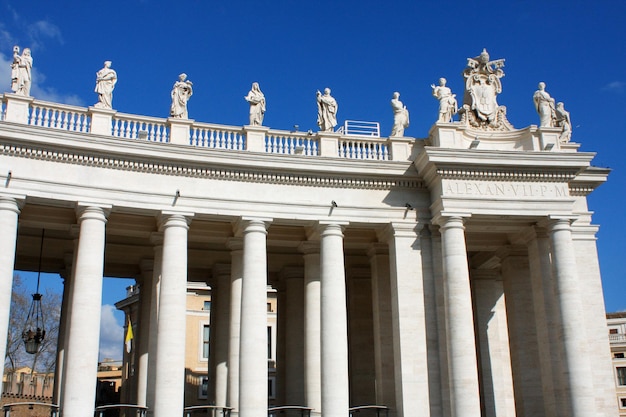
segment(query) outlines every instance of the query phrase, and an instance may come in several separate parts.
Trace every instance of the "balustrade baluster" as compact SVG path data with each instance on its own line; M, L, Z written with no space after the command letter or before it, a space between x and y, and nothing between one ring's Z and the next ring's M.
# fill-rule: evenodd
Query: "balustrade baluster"
M226 148L229 149L233 149L233 132L226 132L227 137L227 141Z
M242 150L243 148L242 144L243 140L243 135L240 133L238 133L237 136L237 140L236 149L238 150Z
M49 123L50 117L50 110L48 109L43 109L44 112L43 117L43 122L42 126L47 127L51 126L50 125Z
M76 119L77 113L73 112L69 112L68 125L68 130L72 131L76 131Z
M34 125L38 125L38 117L40 108L37 106L33 106L31 112L29 124Z

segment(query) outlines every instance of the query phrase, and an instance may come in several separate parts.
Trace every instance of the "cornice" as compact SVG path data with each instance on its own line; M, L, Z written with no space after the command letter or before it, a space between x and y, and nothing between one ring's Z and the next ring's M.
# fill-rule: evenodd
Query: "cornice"
M466 169L444 168L437 168L435 173L443 179L481 180L496 181L513 181L536 182L568 182L576 177L576 173L569 171L550 171L535 169L500 169L496 168L490 169Z
M218 161L212 159L217 153L212 153L210 158L198 159L198 153L207 150L187 146L131 141L117 140L114 144L118 149L106 149L104 142L112 141L97 137L97 142L82 144L83 146L70 147L66 144L50 143L55 139L49 138L31 142L0 137L0 154L7 156L136 172L231 181L318 187L326 187L352 189L388 190L398 188L425 189L424 181L415 176L408 176L401 174L408 169L410 162L397 164L386 162L382 164L401 168L390 173L381 168L380 161L356 161L341 159L343 167L339 167L335 159L320 162L317 158L302 159L291 156L267 154L261 156L246 152L238 152L225 158L221 155L217 157ZM156 154L147 156L140 151L147 148ZM239 165L228 163L238 159ZM252 157L255 164L246 164ZM346 165L353 164L353 168L345 169ZM267 160L267 167L259 160ZM181 149L189 156L186 160Z

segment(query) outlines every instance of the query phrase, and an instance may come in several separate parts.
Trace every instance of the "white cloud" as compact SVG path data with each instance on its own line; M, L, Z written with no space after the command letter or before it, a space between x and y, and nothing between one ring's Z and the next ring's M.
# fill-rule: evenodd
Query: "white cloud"
M624 91L626 87L626 82L620 81L613 81L606 85L601 89L604 91L610 91L620 93Z
M43 47L44 39L50 39L57 40L60 44L64 43L60 28L54 24L48 21L41 20L26 26L26 32L30 40L30 48L34 50L39 49Z
M116 308L112 305L105 304L107 305L102 305L100 331L100 339L99 356L100 360L107 358L118 360L121 360L123 355L124 331L122 324L118 322L114 314Z

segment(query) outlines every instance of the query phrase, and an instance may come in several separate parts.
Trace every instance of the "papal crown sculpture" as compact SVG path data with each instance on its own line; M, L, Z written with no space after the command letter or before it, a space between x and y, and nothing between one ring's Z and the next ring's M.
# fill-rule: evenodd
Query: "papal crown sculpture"
M462 74L465 80L465 88L463 106L461 110L461 122L478 129L504 131L513 129L506 117L506 107L498 105L496 96L502 92L502 85L500 80L503 76L504 59L491 60L487 52L484 48L482 53L474 58L468 58L467 67Z
M460 123L476 130L489 131L510 131L514 130L506 115L506 107L498 104L497 97L502 91L501 79L504 75L504 59L491 60L489 53L485 49L475 58L467 58L467 66L463 72L464 86L463 105L459 110L456 96L446 84L447 80L443 77L439 79L439 85L431 85L433 95L439 102L437 123L454 123L454 116L459 113ZM533 96L534 105L540 120L539 127L561 128L560 143L568 143L571 137L572 127L569 112L565 110L563 102L555 104L555 100L547 92L545 82L540 82ZM32 73L33 59L29 48L25 48L20 56L20 47L16 46L13 49L13 61L11 65L11 89L16 95L29 96L32 83ZM117 74L111 67L111 61L105 61L103 68L96 73L96 84L95 91L98 95L98 101L93 107L103 109L112 109L113 90L117 81ZM318 112L317 123L321 132L333 132L337 124L337 101L330 94L330 88L325 88L323 94L317 90L316 97ZM187 80L187 74L181 73L171 92L170 118L188 119L187 103L193 92L191 81ZM262 125L266 108L266 101L258 82L254 82L250 91L244 98L250 105L249 124L255 126ZM394 91L391 102L394 118L390 137L404 137L404 131L409 125L409 111L399 99L400 93Z

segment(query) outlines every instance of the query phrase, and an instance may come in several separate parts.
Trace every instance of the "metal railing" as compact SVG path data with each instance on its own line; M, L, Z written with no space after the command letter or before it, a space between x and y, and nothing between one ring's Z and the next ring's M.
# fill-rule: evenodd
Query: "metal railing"
M12 408L20 406L27 406L32 410L35 406L40 407L45 407L50 408L50 417L58 417L59 413L59 406L55 404L38 402L20 402L16 403L3 404L4 417L10 417L10 413Z
M136 417L145 417L148 408L144 406L141 406L133 404L113 404L107 405L99 406L95 408L95 417L105 417L106 411L114 410L118 410L118 412L125 410L134 410L136 414ZM119 413L115 415L122 415Z
M362 406L358 406L349 408L350 417L355 417L362 416L364 417L373 415L375 411L376 417L381 417L381 413L384 413L384 417L389 417L389 407L385 406L377 405L364 405Z
M312 409L308 407L291 405L285 406L277 406L268 408L268 417L278 417L279 415L290 416L299 415L299 417L310 417Z
M337 132L346 135L366 136L375 137L380 137L380 124L377 122L360 121L352 120L345 120L344 125L337 130Z
M189 406L184 408L184 417L191 417L191 414L201 412L208 414L212 417L230 417L231 412L232 408L228 407L209 405L201 405L197 406Z

